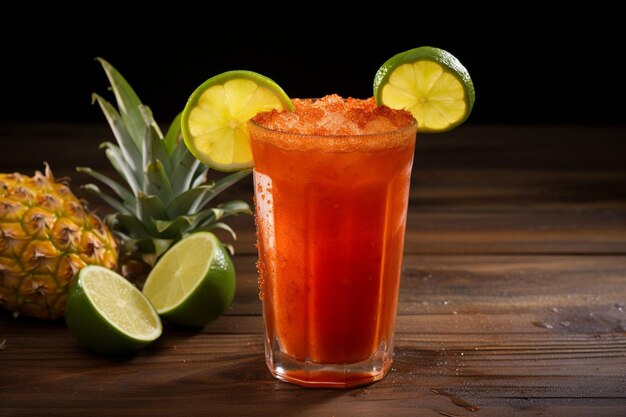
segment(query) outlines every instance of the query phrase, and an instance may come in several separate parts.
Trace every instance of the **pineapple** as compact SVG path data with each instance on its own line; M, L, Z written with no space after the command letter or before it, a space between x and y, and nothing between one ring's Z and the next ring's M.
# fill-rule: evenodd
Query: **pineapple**
M221 220L229 216L244 213L251 214L249 204L239 200L225 202L213 207L207 206L219 193L250 174L250 170L236 172L212 181L208 180L209 169L198 161L190 152L182 139L179 114L170 125L167 133L163 135L149 108L143 104L129 84L113 66L103 59L98 58L108 78L117 103L117 109L98 94L93 94L93 100L97 101L109 124L117 143L106 142L101 145L112 165L126 185L89 168L77 167L78 171L89 175L106 185L113 192L105 193L92 183L84 186L86 191L98 196L115 210L105 220L119 239L121 273L141 288L147 274L158 258L180 239L194 232L223 229L236 238L234 230Z
M86 206L74 196L67 184L56 182L49 166L45 163L45 175L38 170L32 178L18 173L0 175L0 305L13 311L15 315L20 314L45 319L55 319L63 316L69 286L80 269L88 264L102 265L108 268L115 268L117 263L116 241L107 226L95 214L88 211Z

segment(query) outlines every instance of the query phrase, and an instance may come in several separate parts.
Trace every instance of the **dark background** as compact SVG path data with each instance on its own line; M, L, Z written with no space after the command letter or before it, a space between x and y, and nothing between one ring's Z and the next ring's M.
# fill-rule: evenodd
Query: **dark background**
M469 14L450 18L441 10L434 12L404 10L394 3L379 3L367 13L367 18L327 12L330 4L311 4L282 16L260 4L246 5L234 3L223 9L206 12L197 10L190 4L180 4L157 19L137 14L129 17L121 7L110 13L97 9L76 17L64 16L63 11L55 17L40 14L38 19L15 20L11 26L11 16L2 28L3 58L0 71L4 82L0 112L0 121L40 121L105 122L97 106L90 105L90 93L97 92L108 97L106 77L94 57L101 56L115 66L129 81L145 104L151 107L158 122L166 124L181 110L192 91L207 78L229 69L247 69L259 72L275 80L292 97L313 97L335 92L344 96L371 97L373 77L380 65L396 53L422 45L438 46L454 54L469 70L476 88L476 104L468 123L534 123L623 124L626 92L622 60L624 35L618 12L608 9L561 11L549 17L538 6L518 10L513 3L509 11L489 10L490 18L477 19ZM389 8L393 14L378 13Z

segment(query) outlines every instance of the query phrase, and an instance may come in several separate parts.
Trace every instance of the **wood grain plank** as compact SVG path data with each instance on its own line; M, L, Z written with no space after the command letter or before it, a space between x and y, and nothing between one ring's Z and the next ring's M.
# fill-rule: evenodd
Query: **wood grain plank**
M156 410L166 414L211 412L217 415L279 415L290 410L298 415L316 415L335 412L339 415L379 415L388 411L402 415L439 410L457 415L468 415L468 407L480 409L480 415L498 415L508 409L522 409L535 412L550 410L549 415L572 415L572 406L580 407L591 416L600 409L614 416L626 402L626 337L613 335L601 337L570 335L556 337L546 334L504 335L474 335L469 339L453 334L434 336L398 335L394 367L386 379L371 386L346 391L305 390L273 380L263 362L263 349L260 335L221 335L174 330L138 355L124 360L95 356L58 334L43 345L34 337L32 329L21 345L6 347L3 368L16 378L0 380L0 397L5 411L12 410L17 415L54 410L72 415L124 415L131 409L133 415L148 415ZM64 329L57 327L55 333L63 333ZM35 401L30 393L39 392Z

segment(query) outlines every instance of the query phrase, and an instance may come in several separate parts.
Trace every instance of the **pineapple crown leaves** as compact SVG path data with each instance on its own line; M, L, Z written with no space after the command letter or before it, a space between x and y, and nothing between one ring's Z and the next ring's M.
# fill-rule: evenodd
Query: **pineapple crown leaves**
M237 239L233 229L220 220L226 217L242 213L251 214L250 206L244 201L234 200L211 207L206 206L220 193L248 175L250 170L238 171L211 182L207 181L209 169L198 161L187 148L182 139L180 124L180 114L175 118L164 136L155 120L150 109L142 103L133 89L120 73L104 59L97 58L107 76L116 101L117 109L100 95L94 93L91 100L98 103L114 135L116 143L104 142L101 147L113 167L128 186L88 167L76 167L77 171L87 174L108 187L113 193L104 193L95 183L82 186L86 191L97 196L114 209L115 213L106 218L107 222L122 241L126 251L137 250L156 259L174 243L191 233L197 231L225 230Z

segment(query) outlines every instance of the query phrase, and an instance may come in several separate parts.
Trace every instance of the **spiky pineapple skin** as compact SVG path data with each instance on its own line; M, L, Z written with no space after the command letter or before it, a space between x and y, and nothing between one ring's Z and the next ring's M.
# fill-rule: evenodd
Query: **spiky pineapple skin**
M69 287L79 270L90 263L113 269L117 266L117 244L109 228L74 195L67 184L55 181L51 169L46 165L45 175L38 171L31 177L18 173L0 174L0 306L19 314L44 319L56 319L63 316Z

